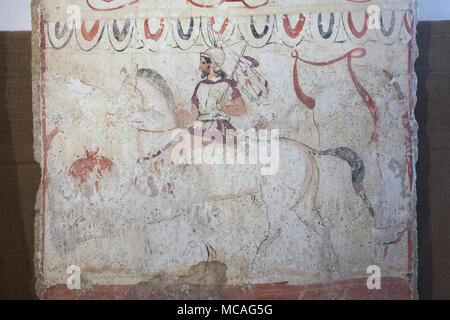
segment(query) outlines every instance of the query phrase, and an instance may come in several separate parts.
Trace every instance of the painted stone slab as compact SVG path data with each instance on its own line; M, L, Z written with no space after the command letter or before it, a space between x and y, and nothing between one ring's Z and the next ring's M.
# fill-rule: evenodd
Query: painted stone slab
M415 164L417 157L417 128L414 115L416 81L413 66L417 53L415 41L416 1L408 0L316 0L204 0L59 0L33 1L33 74L35 157L42 167L42 180L37 199L35 262L38 296L47 299L81 298L124 299L186 298L245 299L407 299L416 298L416 263Z

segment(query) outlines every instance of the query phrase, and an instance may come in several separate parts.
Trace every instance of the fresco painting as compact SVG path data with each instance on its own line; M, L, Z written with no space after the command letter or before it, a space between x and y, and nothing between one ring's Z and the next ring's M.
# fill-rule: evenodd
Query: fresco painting
M125 299L186 298L240 299L245 298L294 299L417 299L417 272L415 164L417 157L417 127L414 117L416 79L413 66L418 53L415 42L416 0L325 1L257 0L230 1L88 0L68 1L37 0L33 2L33 97L35 157L42 167L41 187L37 197L36 254L37 295L46 299L85 298ZM81 267L81 290L70 290L65 286L70 264ZM372 290L366 286L367 267L375 265L381 269L381 289Z

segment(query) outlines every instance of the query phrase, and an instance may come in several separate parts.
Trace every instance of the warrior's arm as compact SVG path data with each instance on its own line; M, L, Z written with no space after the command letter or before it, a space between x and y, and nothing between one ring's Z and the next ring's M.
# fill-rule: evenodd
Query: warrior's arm
M198 118L199 114L199 101L197 95L197 91L201 83L201 81L196 87L194 91L194 93L191 99L192 104L191 107L191 112L190 116L192 117L191 122L193 123Z
M195 121L197 119L199 115L198 106L196 104L192 104L191 111L192 116Z
M220 109L227 114L234 116L246 115L247 111L246 106L244 100L240 96L233 100L234 104L232 105L226 105L223 101L219 101Z
M190 126L196 120L198 116L198 110L197 106L193 104L192 106L191 113L188 112L182 109L178 109L176 113L179 123L182 127L186 126Z

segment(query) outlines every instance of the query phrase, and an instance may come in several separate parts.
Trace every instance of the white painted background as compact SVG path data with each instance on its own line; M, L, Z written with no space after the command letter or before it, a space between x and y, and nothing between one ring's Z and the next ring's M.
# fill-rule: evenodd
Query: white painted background
M21 30L31 30L30 11L29 7L30 5L30 0L0 0L0 30L4 31ZM420 5L419 10L419 14L420 20L450 20L450 0L419 0Z

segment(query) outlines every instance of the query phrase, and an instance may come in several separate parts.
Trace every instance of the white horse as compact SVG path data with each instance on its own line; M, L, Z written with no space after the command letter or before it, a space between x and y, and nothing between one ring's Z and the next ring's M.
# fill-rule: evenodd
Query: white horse
M351 169L351 177L356 196L361 197L372 217L374 213L366 195L363 185L364 175L364 163L356 153L350 149L342 147L320 151L314 149L298 141L280 136L279 147L280 160L278 173L272 176L261 176L257 166L226 166L219 168L213 165L187 165L191 177L196 177L191 181L186 181L195 185L192 192L183 194L183 197L193 197L184 201L218 200L238 198L244 194L258 194L262 200L261 207L267 217L267 231L258 247L252 263L252 273L257 274L264 272L266 255L272 244L282 233L281 216L287 213L296 215L300 221L309 227L327 242L330 249L329 256L331 264L337 264L338 260L331 241L330 234L323 221L320 212L316 206L316 199L319 183L319 173L316 157L321 156L333 156L347 162ZM162 145L154 150L143 149L143 153L137 161L147 173L140 177L143 182L136 184L147 190L152 197L157 194L154 172L144 169L149 167L147 163L166 163L158 170L164 170L169 166L178 166L170 161L170 151L174 144L169 138L171 134L170 130L177 126L175 99L172 91L162 76L152 69L138 69L135 79L138 87L142 86L140 92L145 92L144 86L150 86L165 102L165 106L157 113L164 113L166 117L155 119L146 119L146 128L139 128L140 136L145 135L146 140L161 141ZM211 246L206 245L209 259L214 250ZM141 145L147 144L141 141Z

